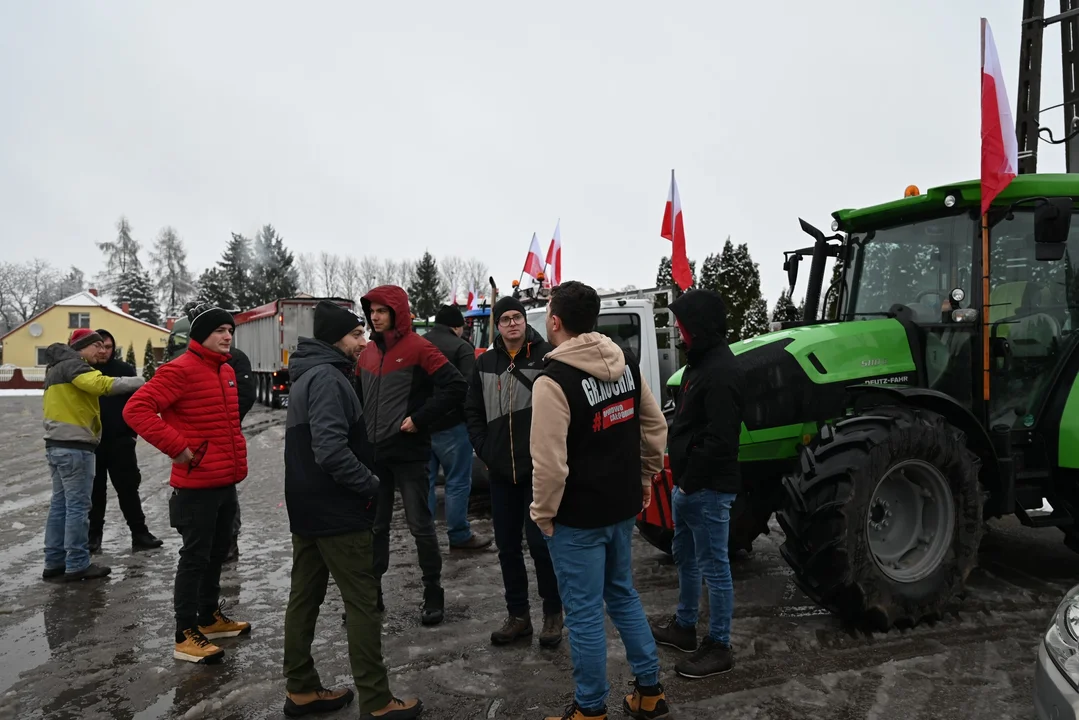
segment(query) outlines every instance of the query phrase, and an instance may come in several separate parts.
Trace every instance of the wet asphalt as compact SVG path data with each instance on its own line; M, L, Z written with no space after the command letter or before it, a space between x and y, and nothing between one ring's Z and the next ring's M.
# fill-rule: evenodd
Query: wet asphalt
M245 421L251 475L239 486L244 522L240 560L222 573L223 598L231 615L254 624L250 637L219 641L228 655L221 666L197 666L172 660L172 580L180 540L167 523L168 460L140 441L143 503L151 530L166 541L160 550L134 553L111 488L102 560L114 568L110 579L60 585L41 581L43 529L51 487L41 437L41 398L0 397L0 718L116 718L122 720L280 718L285 689L281 673L284 610L288 596L291 551L283 495L283 412L256 408ZM1028 530L1011 520L992 522L966 595L940 623L883 635L852 632L808 601L794 586L779 553L780 530L758 540L752 555L733 562L737 602L733 636L736 666L732 673L706 681L685 681L672 674L677 652L661 649L662 677L677 718L934 720L948 718L1033 718L1032 677L1038 642L1059 599L1079 578L1079 556L1064 548L1059 530ZM428 719L533 718L559 712L570 701L572 686L568 641L552 652L532 643L493 648L487 638L505 614L496 553L451 554L442 534L447 615L443 625L426 629L418 623L422 590L413 546L398 510L394 525L392 565L385 582L384 650L395 694L422 697ZM318 627L314 654L325 685L350 684L340 596L331 585ZM647 612L658 617L674 610L678 583L671 563L639 538L635 550L636 581ZM622 717L618 696L632 679L614 628L609 628L611 717ZM481 499L476 498L475 530L492 533ZM327 718L358 717L355 706ZM533 585L533 618L538 624L540 604Z

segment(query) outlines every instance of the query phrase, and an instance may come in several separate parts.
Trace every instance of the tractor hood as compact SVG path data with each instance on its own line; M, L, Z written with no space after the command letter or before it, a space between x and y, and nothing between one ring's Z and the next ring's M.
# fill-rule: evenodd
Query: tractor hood
M833 419L845 412L847 401L846 387L866 383L893 384L916 384L917 376L906 333L900 322L893 318L797 327L730 344L741 365L745 376L745 404L741 444L745 445L783 438L801 439L809 427L815 435L817 422ZM681 369L668 380L668 386L680 387L682 374ZM752 459L743 448L742 460Z

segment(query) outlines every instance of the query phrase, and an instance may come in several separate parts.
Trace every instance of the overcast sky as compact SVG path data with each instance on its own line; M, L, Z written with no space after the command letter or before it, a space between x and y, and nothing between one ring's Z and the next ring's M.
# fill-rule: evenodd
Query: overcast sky
M986 15L993 27L1014 109L1021 12L1021 0L842 0L755 2L468 2L9 2L0 11L0 217L6 261L40 257L95 273L102 264L93 242L113 238L116 219L126 213L144 246L167 224L179 229L195 272L215 262L231 232L253 233L260 224L273 223L294 250L415 258L425 251L483 258L504 290L519 274L533 231L545 250L558 217L562 225L564 277L606 287L652 286L658 262L671 245L658 236L672 168L677 170L691 259L719 250L726 236L749 244L771 304L784 286L781 251L804 245L798 215L826 230L833 210L893 200L912 182L922 188L977 176L979 165L979 16ZM1060 102L1059 29L1047 29L1042 107ZM1063 152L1044 145L1040 171L1064 171ZM1045 123L1058 132L1063 118L1056 109Z

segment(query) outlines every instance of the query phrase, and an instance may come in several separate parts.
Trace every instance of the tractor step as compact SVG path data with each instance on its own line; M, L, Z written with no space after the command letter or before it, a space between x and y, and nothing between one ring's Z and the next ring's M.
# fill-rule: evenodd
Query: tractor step
M1023 525L1034 528L1055 527L1070 527L1075 524L1074 517L1066 511L1054 508L1052 512L1029 512L1023 508L1016 505L1015 513Z

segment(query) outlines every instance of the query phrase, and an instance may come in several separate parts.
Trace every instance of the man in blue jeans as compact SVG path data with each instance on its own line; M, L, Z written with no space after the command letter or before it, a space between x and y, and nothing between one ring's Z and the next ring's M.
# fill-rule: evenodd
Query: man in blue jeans
M738 456L743 404L743 372L727 344L727 309L720 294L705 290L690 290L670 305L687 351L688 364L683 376L677 410L669 433L668 448L671 471L676 487L672 496L674 528L673 555L678 568L680 595L676 614L665 624L652 626L656 642L693 654L674 666L677 674L689 678L703 678L727 672L734 666L730 638L734 602L728 552L730 510L741 485ZM696 631L702 576L709 589L710 630L698 647Z
M440 465L445 474L445 516L450 550L481 550L490 546L492 539L472 532L467 516L472 484L472 446L465 421L463 404L453 409L444 419L431 423L431 445L429 506L433 518L436 512L436 484ZM469 382L472 378L475 362L475 348L462 338L464 323L463 315L456 306L445 305L436 314L434 324L425 336Z
M95 474L95 449L100 441L102 425L99 401L100 396L132 393L144 383L141 377L109 378L92 367L104 350L103 337L90 329L75 329L68 344L54 343L46 350L47 366L44 384L43 412L46 452L52 478L53 488L45 534L45 566L42 579L86 580L107 577L112 569L90 563L89 534L91 498Z
M593 332L601 305L594 289L574 280L553 288L547 311L547 338L556 348L547 355L546 368L533 384L533 420L530 443L533 465L533 501L530 514L547 539L566 615L576 687L574 701L563 714L547 720L606 719L606 702L610 687L606 675L607 645L603 605L618 631L635 677L634 691L623 698L623 711L637 720L653 720L671 714L659 678L658 652L632 579L631 548L635 516L651 501L651 477L661 470L667 427L659 406L643 379L637 361L604 334Z

